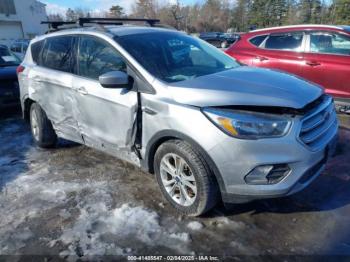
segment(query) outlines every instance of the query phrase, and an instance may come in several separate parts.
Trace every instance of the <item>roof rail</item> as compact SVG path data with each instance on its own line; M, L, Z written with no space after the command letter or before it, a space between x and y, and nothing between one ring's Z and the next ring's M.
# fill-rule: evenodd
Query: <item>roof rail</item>
M78 22L80 26L84 27L84 24L88 24L93 23L97 24L112 25L118 24L119 25L123 25L123 22L143 22L148 23L151 27L155 26L155 24L160 22L160 20L158 19L150 19L132 18L79 18Z

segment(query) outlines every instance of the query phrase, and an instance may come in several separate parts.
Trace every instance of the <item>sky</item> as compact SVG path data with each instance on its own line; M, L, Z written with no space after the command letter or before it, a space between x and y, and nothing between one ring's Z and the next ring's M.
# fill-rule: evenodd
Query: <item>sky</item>
M40 0L47 5L47 13L50 14L56 14L54 13L64 14L68 8L76 8L76 7L80 8L87 9L98 12L108 10L111 6L115 5L119 5L123 7L127 13L130 12L132 4L136 1L134 0L77 0ZM201 0L181 0L180 2L183 4L192 4L203 1ZM164 2L168 1L169 2L175 2L175 0L163 0Z

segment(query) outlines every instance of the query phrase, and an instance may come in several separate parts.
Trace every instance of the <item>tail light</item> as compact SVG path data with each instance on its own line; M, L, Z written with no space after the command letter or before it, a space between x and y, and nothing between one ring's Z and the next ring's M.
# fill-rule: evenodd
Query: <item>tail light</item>
M24 71L25 69L25 67L21 65L19 65L16 70L17 74L18 75Z

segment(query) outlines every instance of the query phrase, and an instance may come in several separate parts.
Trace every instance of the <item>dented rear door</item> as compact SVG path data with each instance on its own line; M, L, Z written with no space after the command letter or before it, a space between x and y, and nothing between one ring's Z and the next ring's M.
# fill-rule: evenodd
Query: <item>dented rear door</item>
M41 106L51 121L55 129L58 136L81 143L82 140L77 123L73 115L74 109L73 103L75 93L73 89L73 80L74 76L72 73L74 61L73 54L75 42L77 38L73 36L62 36L50 37L46 39L39 59L37 65L33 65L28 76L28 90L29 96Z

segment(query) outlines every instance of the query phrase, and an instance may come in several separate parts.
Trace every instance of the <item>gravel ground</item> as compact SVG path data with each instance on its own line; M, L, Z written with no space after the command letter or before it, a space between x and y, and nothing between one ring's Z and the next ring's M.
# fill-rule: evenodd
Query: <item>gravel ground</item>
M220 205L204 217L198 218L179 217L161 196L154 177L122 161L92 149L61 140L57 148L49 150L41 150L33 145L28 126L17 116L10 115L0 119L0 255L43 255L74 259L100 255L178 255L182 254L243 255L312 255L350 255L350 162L350 129L343 128L340 132L340 142L337 156L331 160L326 170L309 188L298 194L287 198L259 201L247 204L230 206L228 210Z

